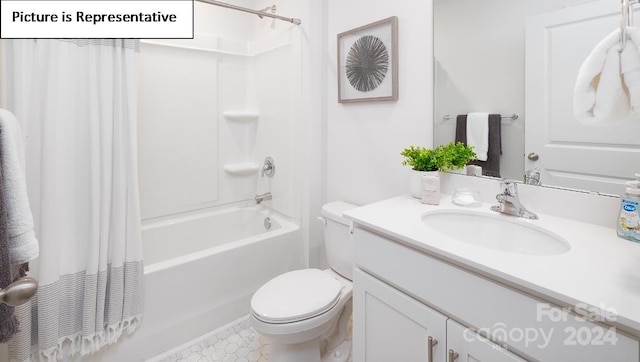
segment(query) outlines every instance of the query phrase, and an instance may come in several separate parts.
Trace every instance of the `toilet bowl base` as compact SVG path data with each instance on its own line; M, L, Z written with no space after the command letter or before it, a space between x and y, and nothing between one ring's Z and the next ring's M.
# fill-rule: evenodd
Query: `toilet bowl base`
M349 341L345 341L332 351L326 351L322 357L320 362L346 362L348 359L351 352L352 345Z

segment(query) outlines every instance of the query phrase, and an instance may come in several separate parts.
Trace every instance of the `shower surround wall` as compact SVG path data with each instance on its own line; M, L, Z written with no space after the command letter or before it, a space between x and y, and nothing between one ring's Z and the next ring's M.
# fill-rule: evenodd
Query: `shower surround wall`
M299 58L294 55L299 49L299 38L295 29L275 31L260 39L251 41L200 34L193 40L181 40L143 41L141 55L141 73L140 118L140 175L143 219L150 219L252 199L256 193L271 191L273 195L272 207L285 214L300 218L300 185L297 129L294 105L300 96L300 71ZM249 175L239 175L226 172L225 167L251 163L260 168L265 156L272 156L277 164L274 178L260 177L258 170ZM224 116L228 113L256 112L259 116L253 119L237 120Z

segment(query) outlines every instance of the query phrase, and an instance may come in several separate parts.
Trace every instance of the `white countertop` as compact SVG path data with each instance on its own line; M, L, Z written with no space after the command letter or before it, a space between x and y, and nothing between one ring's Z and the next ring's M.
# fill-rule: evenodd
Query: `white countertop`
M421 218L427 211L455 209L486 213L506 218L515 218L488 210L492 204L486 203L479 207L461 207L451 203L451 195L442 195L440 206L427 205L410 196L406 195L378 202L345 212L343 216L369 229L401 241L416 249L449 261L516 288L567 306L584 308L584 304L602 311L616 312L610 323L640 337L640 244L618 238L614 229L538 213L539 220L517 219L522 222L534 224L562 237L572 245L568 252L557 255L525 255L495 250L462 242L432 230L423 223Z

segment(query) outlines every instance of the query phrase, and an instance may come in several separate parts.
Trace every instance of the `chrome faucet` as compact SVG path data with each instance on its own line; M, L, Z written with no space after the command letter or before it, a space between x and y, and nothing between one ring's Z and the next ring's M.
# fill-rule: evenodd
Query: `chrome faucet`
M517 184L511 180L502 180L500 187L502 192L496 195L496 198L500 205L491 206L491 210L505 214L510 215L527 218L528 219L538 219L537 215L527 210L520 202L517 191Z
M267 193L256 195L255 197L255 201L259 204L264 201L270 200L272 199L272 195L271 192L265 192Z
M527 184L539 186L541 185L540 176L541 178L540 172L540 168L536 167L533 168L525 171L524 176L524 183Z

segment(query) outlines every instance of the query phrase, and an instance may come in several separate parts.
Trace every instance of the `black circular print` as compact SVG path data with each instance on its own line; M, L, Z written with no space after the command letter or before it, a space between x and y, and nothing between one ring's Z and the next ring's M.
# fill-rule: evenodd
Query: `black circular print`
M353 44L347 55L346 62L346 74L350 84L359 91L366 92L374 90L385 79L389 64L389 55L387 49L382 41L374 36L368 35L360 38Z

